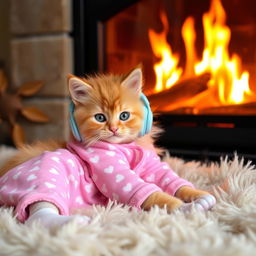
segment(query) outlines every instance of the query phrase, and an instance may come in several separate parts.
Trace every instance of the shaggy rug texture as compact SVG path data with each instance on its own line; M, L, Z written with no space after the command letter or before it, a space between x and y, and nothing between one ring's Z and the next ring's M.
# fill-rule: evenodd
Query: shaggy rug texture
M51 231L44 228L38 223L31 227L18 223L12 215L12 209L0 208L0 255L16 256L45 255L70 255L74 256L95 255L140 256L156 255L163 256L167 255L180 256L216 255L229 256L246 256L256 255L256 168L249 163L246 164L236 156L231 160L223 159L216 163L205 165L198 162L186 162L166 155L166 160L178 174L192 182L199 188L209 190L217 197L217 205L210 211L205 213L194 210L190 213L185 214L179 211L168 215L164 209L155 208L148 212L132 210L112 202L106 207L95 206L90 209L85 209L83 213L92 216L92 222L87 226L80 226L75 223L70 223L57 230ZM0 163L4 162L7 158L12 156L15 150L0 146Z

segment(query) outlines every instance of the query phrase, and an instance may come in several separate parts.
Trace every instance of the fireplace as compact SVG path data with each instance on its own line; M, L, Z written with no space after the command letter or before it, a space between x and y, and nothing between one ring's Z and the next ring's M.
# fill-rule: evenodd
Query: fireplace
M156 119L165 130L165 135L160 138L158 143L169 149L170 153L187 159L217 159L222 155L231 155L235 152L245 158L256 159L256 76L255 72L256 60L256 3L252 0L206 0L189 1L183 0L143 0L137 1L93 0L81 1L74 1L74 24L75 74L80 75L100 71L122 73L142 62L144 68L145 84L144 91L150 100L153 110L157 113Z

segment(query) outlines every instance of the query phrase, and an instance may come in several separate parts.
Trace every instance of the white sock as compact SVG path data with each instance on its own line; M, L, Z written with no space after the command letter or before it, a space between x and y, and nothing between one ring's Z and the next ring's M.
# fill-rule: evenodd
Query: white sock
M210 209L216 204L216 200L214 196L209 194L201 197L190 203L186 203L184 204L180 207L182 211L186 212L190 212L193 206L198 210L202 211L206 211Z
M86 216L82 216L78 215L69 216L59 215L58 211L54 209L50 208L41 208L30 215L28 219L26 220L25 224L31 225L34 221L39 221L42 225L48 228L57 228L62 226L72 221L76 221L80 224L87 224L90 220L90 218Z
M195 207L199 210L201 210L206 211L210 209L216 204L216 200L214 196L209 194L210 195L206 195L199 198L194 201L195 205Z

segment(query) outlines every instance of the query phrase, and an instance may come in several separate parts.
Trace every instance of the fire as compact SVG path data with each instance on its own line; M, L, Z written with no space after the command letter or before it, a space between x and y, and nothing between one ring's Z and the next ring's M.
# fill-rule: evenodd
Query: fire
M205 45L202 56L202 60L198 61L196 54L195 47L196 34L194 27L194 19L191 17L187 18L182 27L182 35L186 50L186 66L184 72L178 65L179 59L177 55L173 54L170 46L167 42L168 24L166 16L162 13L161 17L164 27L162 33L157 33L150 29L149 32L149 38L155 56L160 57L161 61L155 64L154 68L156 76L156 84L155 91L158 92L171 87L179 80L183 78L199 75L206 72L210 72L212 77L208 84L210 90L216 87L219 103L221 105L239 104L246 101L247 97L252 93L249 87L249 75L248 71L242 71L242 66L240 57L235 53L230 57L228 48L231 36L231 30L226 24L226 14L220 0L212 0L209 12L203 14L204 42Z
M178 81L182 73L182 68L177 67L179 61L179 57L173 54L170 46L167 41L166 37L168 33L169 29L168 21L165 13L161 13L160 17L164 27L163 31L159 34L151 29L149 31L149 37L151 42L152 50L156 57L161 58L161 61L154 65L154 69L156 76L156 83L155 92L159 92L165 89L169 88Z

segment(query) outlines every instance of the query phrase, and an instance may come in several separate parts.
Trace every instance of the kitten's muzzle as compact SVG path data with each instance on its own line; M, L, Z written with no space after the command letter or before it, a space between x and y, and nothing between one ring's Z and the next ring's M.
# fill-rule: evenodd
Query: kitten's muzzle
M118 136L117 132L119 128L117 127L109 127L109 129L112 133L113 131L113 135Z

